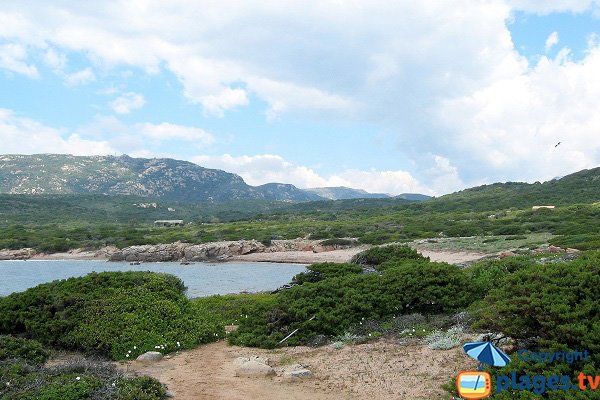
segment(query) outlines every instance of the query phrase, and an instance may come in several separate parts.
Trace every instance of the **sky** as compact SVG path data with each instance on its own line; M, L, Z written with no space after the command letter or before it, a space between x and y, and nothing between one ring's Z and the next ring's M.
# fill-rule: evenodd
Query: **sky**
M239 174L252 186L272 182L291 183L299 187L344 186L391 194L412 192L439 195L486 183L513 181L543 181L600 165L600 0L459 0L397 1L363 0L277 1L108 0L100 2L3 0L0 4L0 154L66 153L80 155L121 155L175 158Z

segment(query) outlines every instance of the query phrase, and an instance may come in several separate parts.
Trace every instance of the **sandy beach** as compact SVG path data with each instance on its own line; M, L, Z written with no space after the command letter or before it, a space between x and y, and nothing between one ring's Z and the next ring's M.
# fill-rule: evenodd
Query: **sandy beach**
M308 264L328 262L344 263L350 261L354 255L369 248L368 246L360 246L351 248L319 252L307 251L294 251L260 252L230 257L227 261L269 262L282 263L293 263ZM483 253L476 252L462 251L428 250L416 248L416 250L433 261L440 262L446 262L452 264L457 264L474 261L488 255ZM108 260L108 253L104 250L99 250L87 251L78 249L67 252L45 254L47 253L37 253L30 258L33 260Z

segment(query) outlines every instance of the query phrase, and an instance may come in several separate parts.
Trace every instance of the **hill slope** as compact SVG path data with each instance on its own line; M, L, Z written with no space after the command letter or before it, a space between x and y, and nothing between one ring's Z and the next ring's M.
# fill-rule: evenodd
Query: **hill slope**
M19 194L95 194L140 196L192 202L209 201L219 202L246 199L301 201L317 200L321 198L290 185L269 184L258 187L248 186L240 176L220 170L204 168L189 162L170 159L155 159L133 158L126 156L95 156L87 157L51 154L39 155L0 155L0 193Z
M564 205L592 203L600 201L600 167L580 171L561 178L541 183L537 182L533 184L518 182L497 183L468 189L443 196L421 204L423 208L435 210L447 210L476 211L495 210L515 208L528 208L538 205L552 205L559 206Z

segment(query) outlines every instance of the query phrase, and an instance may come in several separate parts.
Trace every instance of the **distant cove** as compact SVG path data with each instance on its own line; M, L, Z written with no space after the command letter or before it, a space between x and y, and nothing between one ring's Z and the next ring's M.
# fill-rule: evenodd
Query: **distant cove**
M140 265L133 265L123 262L56 260L49 261L31 260L27 261L0 261L0 296L5 296L11 293L22 291L40 284L55 280L86 275L91 272L116 271L146 271L170 273L182 279L188 288L187 295L192 298L220 294L237 293L242 291L255 292L260 291L273 290L290 281L293 276L305 270L305 266L297 264L250 262L204 263L195 263L191 265L181 265L177 263L144 263Z

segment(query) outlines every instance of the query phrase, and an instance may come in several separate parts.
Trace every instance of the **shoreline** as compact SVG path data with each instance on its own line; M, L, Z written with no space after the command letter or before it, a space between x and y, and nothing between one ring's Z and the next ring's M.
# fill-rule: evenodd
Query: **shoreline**
M262 252L257 252L241 255L234 255L225 259L209 261L197 261L202 262L224 263L231 262L261 262L291 264L311 264L329 262L342 263L349 262L354 255L369 248L371 246L357 246L349 248L316 252L309 250L297 250ZM22 260L43 261L104 261L109 262L110 254L103 250L87 251L77 249L67 252L29 254L29 257L11 259L16 261ZM413 245L412 247L426 257L430 257L431 261L438 262L446 262L450 264L459 264L472 262L490 255L490 254L468 251L456 251L423 249ZM6 258L1 261L11 261Z

